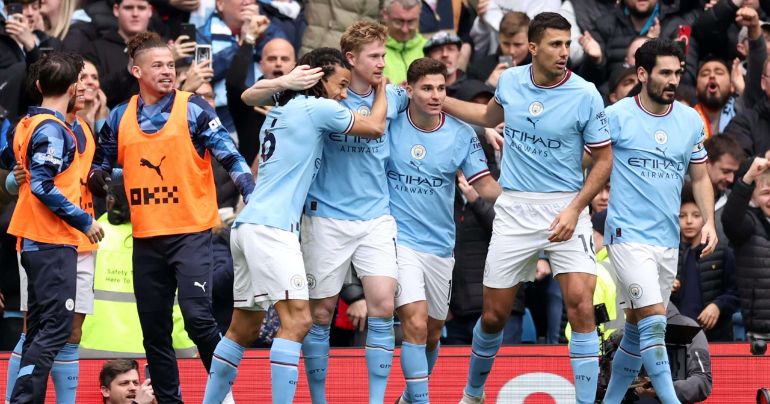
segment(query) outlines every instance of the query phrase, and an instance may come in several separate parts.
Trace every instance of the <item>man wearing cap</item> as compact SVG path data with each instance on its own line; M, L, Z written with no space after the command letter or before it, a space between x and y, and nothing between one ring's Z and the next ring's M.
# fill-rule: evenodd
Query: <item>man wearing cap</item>
M613 104L621 99L626 97L633 88L638 84L638 80L635 68L631 67L620 67L612 71L608 83L607 94L608 105Z
M448 74L446 77L447 93L448 96L455 96L459 88L467 79L467 74L458 67L462 40L454 33L442 31L434 35L423 47L425 56L441 62L446 66Z

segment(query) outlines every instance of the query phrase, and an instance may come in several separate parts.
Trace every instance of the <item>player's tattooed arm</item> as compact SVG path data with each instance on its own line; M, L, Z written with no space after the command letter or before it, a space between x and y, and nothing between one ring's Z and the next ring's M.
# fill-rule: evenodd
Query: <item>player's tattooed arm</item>
M323 77L323 73L320 68L312 68L307 65L301 65L294 68L289 74L271 79L263 79L259 80L252 86L244 91L241 96L242 101L247 105L252 106L267 106L275 104L275 95L283 91L288 90L300 91L312 87Z
M355 118L350 133L363 137L370 138L379 138L384 134L386 126L387 108L386 84L383 79L375 90L375 99L370 113L367 117L355 112Z

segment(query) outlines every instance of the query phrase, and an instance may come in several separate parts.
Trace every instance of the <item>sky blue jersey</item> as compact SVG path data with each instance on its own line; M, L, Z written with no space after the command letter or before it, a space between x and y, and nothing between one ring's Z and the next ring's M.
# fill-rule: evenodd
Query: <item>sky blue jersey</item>
M610 183L611 187L605 230L605 244L633 242L678 249L680 236L678 215L680 210L681 194L684 178L690 164L698 164L707 162L707 153L704 147L704 127L697 111L676 101L663 115L654 115L644 109L637 97L628 97L607 108L607 113L610 124L614 160Z
M529 192L578 192L583 186L583 176L581 164L584 145L590 147L603 147L609 145L610 137L602 99L595 86L568 70L561 82L549 87L540 86L534 83L531 64L508 69L501 74L494 99L504 108L504 147L500 184L504 189Z
M308 190L321 163L321 159L324 137L331 133L348 133L354 124L354 114L335 100L298 95L284 105L273 108L267 115L260 131L261 152L259 170L255 189L246 206L236 219L234 226L243 223L260 224L298 233L301 213Z
M341 133L327 133L324 138L323 156L320 169L309 191L305 206L305 215L316 216L346 220L368 220L389 214L388 193L385 165L389 154L387 135L377 139L369 139ZM406 109L409 101L405 89L390 85L386 87L388 106L387 118L389 122ZM362 96L348 89L348 97L342 101L342 105L364 116L369 116L375 97L374 90Z
M390 192L390 207L398 228L398 243L418 251L444 257L452 256L455 242L455 228L453 210L457 169L462 170L470 184L489 174L485 154L478 139L470 126L451 116L442 113L439 127L426 132L412 124L408 111L400 114L389 126L391 154L387 166L387 176Z

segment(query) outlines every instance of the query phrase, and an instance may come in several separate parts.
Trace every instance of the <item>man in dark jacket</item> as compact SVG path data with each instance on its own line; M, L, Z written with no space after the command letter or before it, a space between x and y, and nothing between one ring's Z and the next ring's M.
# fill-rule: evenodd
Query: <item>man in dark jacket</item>
M770 270L768 264L770 259L770 175L768 160L761 157L755 157L747 172L736 182L728 198L722 218L725 232L735 250L737 288L743 318L747 333L760 334L770 334ZM750 200L756 208L749 206Z
M582 37L580 42L584 49L586 56L578 72L581 76L598 85L605 82L609 72L622 65L626 54L626 50L634 37L639 36L657 37L669 39L676 39L679 25L690 26L703 11L697 8L684 11L679 0L664 3L657 0L652 0L641 4L634 0L623 0L619 6L615 8L610 15L600 15L593 23L588 35ZM694 79L697 61L688 59L686 78L685 82L692 83ZM597 42L589 45L593 41Z
M735 116L730 123L725 129L725 133L733 137L741 146L747 156L763 156L770 148L770 99L765 97L752 108L744 111ZM765 73L770 72L767 61L765 67ZM763 78L763 82L769 79Z

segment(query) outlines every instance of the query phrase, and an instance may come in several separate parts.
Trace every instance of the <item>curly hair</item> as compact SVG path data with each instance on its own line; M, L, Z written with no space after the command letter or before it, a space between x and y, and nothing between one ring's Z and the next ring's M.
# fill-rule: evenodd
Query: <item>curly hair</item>
M347 69L351 69L350 65L339 50L331 48L325 47L313 50L303 55L299 60L297 65L308 65L312 68L320 67L323 73L323 77L314 86L307 89L298 91L290 90L284 91L279 98L278 103L279 106L284 105L298 94L322 98L326 98L327 94L325 89L324 84L335 71L337 66Z
M168 49L168 46L158 34L153 32L141 32L130 39L127 45L128 54L131 59L135 59L137 55L146 50L154 48L164 48Z
M381 24L364 20L361 20L348 27L343 34L340 40L340 48L343 55L349 52L359 52L363 46L376 41L380 41L384 43L387 39L387 28Z

